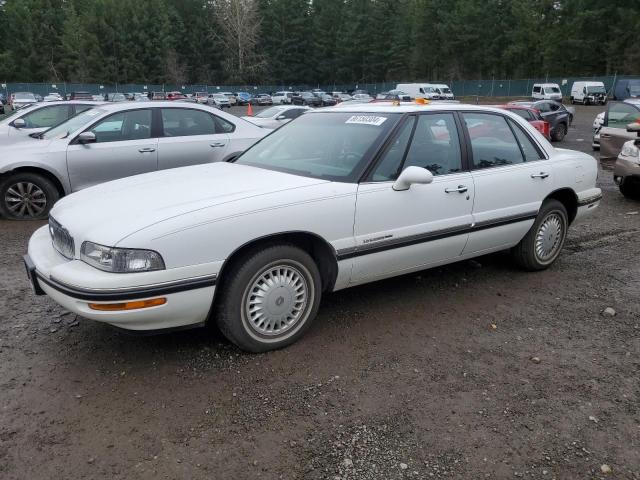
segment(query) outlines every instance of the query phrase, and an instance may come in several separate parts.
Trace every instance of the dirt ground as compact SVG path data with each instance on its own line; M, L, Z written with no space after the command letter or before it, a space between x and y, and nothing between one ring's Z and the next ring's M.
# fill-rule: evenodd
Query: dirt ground
M513 267L507 255L498 254L326 295L314 326L300 342L284 350L259 355L241 353L211 328L149 337L130 336L67 313L51 301L31 294L21 261L29 236L40 223L0 222L0 479L422 479L427 478L640 479L640 242L640 203L622 198L611 179L611 165L602 165L599 184L604 190L604 200L594 216L572 228L563 254L551 270L527 274ZM590 152L591 124L599 107L577 107L576 123L561 146ZM612 318L601 314L609 306L617 312Z

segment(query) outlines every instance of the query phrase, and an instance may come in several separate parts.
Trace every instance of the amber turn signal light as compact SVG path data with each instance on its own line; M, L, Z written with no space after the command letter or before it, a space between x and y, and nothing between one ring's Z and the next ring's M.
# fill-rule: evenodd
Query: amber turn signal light
M93 310L106 311L122 311L140 309L163 305L166 303L166 298L163 297L146 300L119 303L105 304L89 303L89 308Z

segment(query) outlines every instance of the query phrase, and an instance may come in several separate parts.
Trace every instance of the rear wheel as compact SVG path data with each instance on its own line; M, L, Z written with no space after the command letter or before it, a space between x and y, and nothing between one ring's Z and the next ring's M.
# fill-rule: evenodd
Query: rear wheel
M275 245L251 251L232 266L228 277L224 279L222 290L218 294L217 323L223 334L241 349L257 353L284 347L294 342L304 334L317 314L321 295L321 277L316 264L309 254L293 245L285 244Z
M563 123L558 125L552 134L552 140L555 141L559 142L563 140L566 135L567 131L567 125Z
M627 179L623 179L623 182L619 185L619 189L622 194L626 197L632 199L640 199L640 182L634 182Z
M529 231L517 246L513 248L512 253L515 262L521 267L530 271L542 270L548 268L558 257L565 241L568 227L568 217L566 209L563 204L556 200L551 199L544 202L533 225Z
M50 180L43 176L35 173L25 172L11 175L0 182L0 215L6 218L16 220L37 220L46 219L53 205L59 198L59 193L56 187Z

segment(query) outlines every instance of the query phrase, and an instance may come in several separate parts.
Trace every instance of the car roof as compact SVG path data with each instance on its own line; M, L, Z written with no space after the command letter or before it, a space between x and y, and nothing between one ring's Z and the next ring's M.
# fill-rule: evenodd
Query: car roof
M179 99L174 101L153 101L152 103L144 102L132 102L128 101L118 102L94 102L98 105L105 111L114 112L133 109L147 109L151 107L171 107L178 108L176 107L199 109L215 113L220 111L209 106L190 102L181 102ZM76 103L90 103L80 101ZM63 102L67 104L72 102ZM48 102L52 104L56 102Z
M489 106L455 103L439 103L419 104L406 102L399 105L394 105L391 103L371 103L357 104L346 106L339 108L328 108L320 110L314 110L313 113L341 112L366 113L418 113L428 111L493 111L501 113L501 109Z
M624 100L624 102L636 105L640 104L640 99L638 98L628 98Z

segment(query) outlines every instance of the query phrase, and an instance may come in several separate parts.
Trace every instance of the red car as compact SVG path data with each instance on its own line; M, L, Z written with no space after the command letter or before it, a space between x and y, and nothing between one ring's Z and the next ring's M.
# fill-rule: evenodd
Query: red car
M166 97L167 100L181 100L187 98L185 95L180 92L169 92Z
M545 121L541 115L539 110L528 106L507 104L508 105L499 105L497 108L508 110L522 117L530 123L550 141L550 123Z

